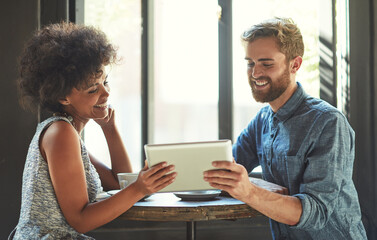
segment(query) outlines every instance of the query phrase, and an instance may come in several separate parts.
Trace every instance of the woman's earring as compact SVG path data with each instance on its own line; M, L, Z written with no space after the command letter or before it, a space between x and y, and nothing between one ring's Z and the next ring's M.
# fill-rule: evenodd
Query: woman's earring
M59 100L60 104L65 105L69 105L70 104L69 100L65 99L67 98L63 98Z

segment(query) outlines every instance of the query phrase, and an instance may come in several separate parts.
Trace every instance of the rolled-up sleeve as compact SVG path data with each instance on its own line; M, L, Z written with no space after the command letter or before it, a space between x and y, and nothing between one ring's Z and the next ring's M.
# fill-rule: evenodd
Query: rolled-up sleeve
M344 116L337 112L334 111L321 114L315 121L311 130L308 151L302 156L306 165L299 188L299 193L292 195L300 199L302 206L302 213L299 223L295 226L290 228L319 230L325 226L330 216L337 207L338 212L347 205L339 202L339 195L343 186L345 181L352 178L352 167L354 155L354 132L349 126Z

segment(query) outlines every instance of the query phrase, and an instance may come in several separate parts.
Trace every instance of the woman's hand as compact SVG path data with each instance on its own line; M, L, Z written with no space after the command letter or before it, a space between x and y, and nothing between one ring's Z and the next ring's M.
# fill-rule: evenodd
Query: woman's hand
M94 120L97 124L101 126L101 128L107 127L111 127L115 125L115 113L114 108L110 105L108 105L108 115L104 118L100 119L100 118Z
M148 195L156 192L162 189L170 184L175 180L177 173L172 171L174 170L174 165L169 165L165 162L160 163L150 168L145 161L145 166L140 172L138 178L134 183L140 191L142 191L143 195Z

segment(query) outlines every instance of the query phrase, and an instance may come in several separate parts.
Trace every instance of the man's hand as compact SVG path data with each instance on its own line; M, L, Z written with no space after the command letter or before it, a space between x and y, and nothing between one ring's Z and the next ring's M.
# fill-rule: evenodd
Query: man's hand
M204 180L208 182L211 186L222 190L228 193L233 197L245 203L273 220L290 225L295 225L299 222L302 211L301 201L297 197L286 195L289 191L287 189L278 185L259 179L253 178L249 178L247 171L243 166L235 162L221 161L214 161L212 165L217 169L206 171L204 173Z
M288 193L288 189L279 185L272 183L266 181L261 179L255 178L250 178L246 170L242 165L238 164L234 161L233 162L223 161L214 161L213 166L221 169L211 170L204 172L204 180L208 182L211 186L222 190L228 193L233 197L242 201L247 202L254 186L255 185L271 192L287 195Z
M252 189L252 185L249 179L248 174L246 170L242 165L238 164L234 161L233 162L223 161L215 161L211 164L215 167L220 169L211 170L204 172L204 180L208 182L212 187L220 189L229 193L233 197L244 202L248 199Z

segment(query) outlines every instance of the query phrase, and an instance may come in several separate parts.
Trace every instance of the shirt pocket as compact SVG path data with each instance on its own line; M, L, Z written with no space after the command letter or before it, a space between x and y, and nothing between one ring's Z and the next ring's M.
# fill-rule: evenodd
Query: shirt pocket
M271 161L268 161L263 152L258 152L258 157L260 166L262 170L262 176L263 180L270 182L276 183L275 182L272 176L271 167Z
M285 172L288 183L289 189L289 194L291 195L299 193L300 185L302 183L302 179L304 171L304 167L305 167L302 160L299 156L286 156L284 157L285 165Z

